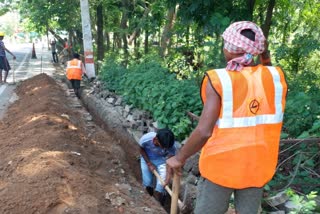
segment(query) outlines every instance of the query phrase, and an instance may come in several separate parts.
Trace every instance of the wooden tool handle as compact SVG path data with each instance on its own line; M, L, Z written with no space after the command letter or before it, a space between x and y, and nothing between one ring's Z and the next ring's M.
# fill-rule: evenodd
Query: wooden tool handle
M153 172L153 173L157 178L164 187L164 185L165 183L160 176L156 170L151 171ZM165 189L171 197L173 196L173 192L172 191L167 184L164 188L165 188ZM184 205L182 201L178 199L178 203L177 201L180 210L182 210L184 206ZM179 196L180 182L180 178L178 175L179 179L179 185L178 194Z
M178 200L180 199L178 199L180 188L180 176L175 173L174 172L173 183L172 190L171 203L171 207L170 214L177 214L178 212Z

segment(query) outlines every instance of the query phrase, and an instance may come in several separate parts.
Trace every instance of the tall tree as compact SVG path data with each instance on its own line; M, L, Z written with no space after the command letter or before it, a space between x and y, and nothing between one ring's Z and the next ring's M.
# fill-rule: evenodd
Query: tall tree
M267 10L266 17L264 23L262 25L262 30L266 38L270 37L269 36L269 33L271 25L272 16L273 14L273 10L275 6L275 0L269 0Z
M67 31L73 33L81 30L81 21L79 16L75 16L74 14L80 14L80 2L78 1L67 0L63 1L47 0L22 0L18 1L19 9L22 19L27 27L31 30L36 31L40 33L46 33L47 30L50 29L54 31ZM73 44L74 46L77 44Z
M123 48L125 60L124 59L124 64L127 65L128 63L128 59L129 55L128 48L127 31L128 27L127 24L129 16L129 8L130 4L129 0L121 0L122 4L122 14L120 26L121 30L121 38L123 42Z
M248 20L252 21L251 20L253 19L253 15L255 3L255 0L247 0L248 15Z
M105 49L104 36L104 10L102 2L99 2L97 6L96 7L96 11L97 33L97 59L101 61L103 60L104 56Z
M163 29L163 30L160 43L160 55L161 57L165 57L168 53L168 48L172 34L172 31L175 23L178 10L179 6L179 4L177 4L173 7L170 7L168 10L167 14L166 23Z
M133 32L132 32L128 41L128 44L131 45L131 44L135 38L139 35L140 32L142 27L146 25L145 24L147 18L150 11L150 8L147 2L144 7L144 12L141 18L140 19L140 20Z

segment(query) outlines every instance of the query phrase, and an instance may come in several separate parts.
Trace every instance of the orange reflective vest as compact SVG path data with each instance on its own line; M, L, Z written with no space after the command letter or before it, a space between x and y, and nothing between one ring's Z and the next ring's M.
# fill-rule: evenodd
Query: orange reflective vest
M208 71L203 79L201 89L201 97L204 104L206 100L205 90L208 83L211 85L221 98L221 103L220 114L213 131L212 135L208 140L202 149L199 161L199 166L201 175L212 182L226 187L238 189L250 187L262 187L273 177L277 164L279 144L287 90L287 86L283 72L279 67L267 67L260 65L252 67L245 67L241 72L229 71L222 69L212 70Z
M68 80L74 79L75 80L82 80L83 71L82 70L82 63L81 61L77 59L73 59L73 60L67 62L67 67L66 72Z

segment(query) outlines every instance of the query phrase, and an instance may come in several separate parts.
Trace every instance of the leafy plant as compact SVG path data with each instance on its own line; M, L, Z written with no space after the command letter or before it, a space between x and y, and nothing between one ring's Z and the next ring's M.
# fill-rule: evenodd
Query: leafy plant
M286 133L291 137L305 138L310 137L315 137L320 136L320 103L318 97L311 96L307 94L302 92L294 93L289 92L285 112L284 120L284 124L283 128L285 133Z
M101 72L99 76L106 84L107 85L107 89L111 91L116 91L116 92L120 91L120 85L119 83L126 71L126 70L123 66L116 62L114 58L109 58L109 59L105 61L101 69Z
M296 193L296 192L289 188L289 189L286 190L286 193L289 198L290 201L295 205L295 209L290 211L289 213L292 214L313 214L315 210L317 205L315 199L317 196L317 192L313 191L306 195L300 195Z
M301 142L297 142L293 144L288 143L281 144L280 148L280 152L278 164L276 173L272 180L264 187L271 195L275 192L281 191L288 188L291 188L304 194L308 194L312 191L320 191L319 181L320 175L320 156L319 147L317 141L306 143L302 139Z
M125 70L120 66L109 62L105 64L103 71L102 78L108 83L107 87L121 93L125 101L137 108L145 110L151 113L156 121L163 127L167 127L171 128L178 140L183 140L191 131L191 123L186 114L189 111L199 114L202 108L199 93L199 88L194 79L182 80L177 80L175 74L171 73L159 63L152 60L131 66Z

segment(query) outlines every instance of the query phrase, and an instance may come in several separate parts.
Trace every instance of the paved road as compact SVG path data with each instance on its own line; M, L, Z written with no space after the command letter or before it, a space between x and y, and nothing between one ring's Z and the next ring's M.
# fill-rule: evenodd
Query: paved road
M12 68L12 69L9 73L7 80L8 84L4 84L0 85L0 119L4 117L5 112L9 105L17 99L17 97L14 93L14 90L18 82L25 80L41 73L45 73L52 76L55 71L55 67L54 67L52 62L51 51L40 43L35 45L35 51L36 59L32 59L32 53L33 47L32 43L20 44L11 44L5 43L6 47L12 52L16 55L17 59L13 60L12 56L9 54L7 54L9 62Z

